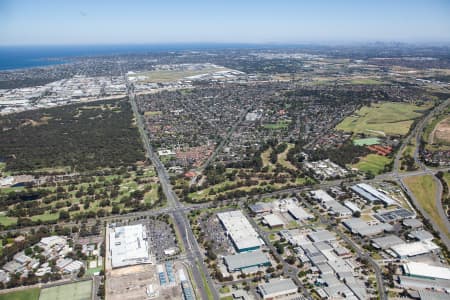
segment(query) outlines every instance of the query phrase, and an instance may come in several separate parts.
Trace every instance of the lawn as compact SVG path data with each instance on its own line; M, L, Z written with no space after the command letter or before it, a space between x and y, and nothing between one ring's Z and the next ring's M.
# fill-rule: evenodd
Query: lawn
M449 234L443 221L440 217L437 210L435 199L437 191L437 187L436 183L431 175L423 175L419 176L413 176L405 178L404 181L408 187L415 196L420 205L429 215L436 223L440 227L442 231L447 233L448 237Z
M384 102L382 103L375 103L370 106L365 106L357 111L355 111L353 115L346 118L336 127L336 129L348 132L359 133L368 133L382 136L389 135L403 135L407 134L412 124L414 119L419 117L425 109L430 108L425 106L421 106L405 103Z
M385 82L369 78L358 78L350 80L350 83L352 84L359 85L357 84L364 85L376 85L385 84Z
M11 224L16 224L17 222L17 218L15 217L9 217L4 215L0 215L0 224L6 226L13 225Z
M375 137L371 137L369 138L357 139L353 140L353 144L357 146L375 145L380 143L380 139Z
M271 123L265 124L262 126L267 129L276 130L283 129L287 129L291 121L290 121L284 120L286 121L279 121L275 123Z
M273 152L272 148L269 147L267 150L261 153L261 156L263 167L267 167L266 166L271 170L274 166L270 161L270 157L272 150Z
M294 170L298 170L297 169L291 162L287 160L287 155L289 150L293 148L295 145L289 143L284 152L278 154L277 161L284 167L288 169Z
M31 219L31 220L35 221L39 220L44 221L50 221L57 220L59 217L59 213L52 213L54 214L48 213L44 213L46 214L32 216Z
M447 185L448 189L448 195L450 195L450 172L445 172L444 175L444 179Z
M39 298L39 300L87 300L91 299L92 281L83 281L79 282L43 289Z
M155 116L160 115L163 113L160 111L148 111L144 112L144 115L147 116Z
M366 172L370 172L375 175L377 175L383 173L385 166L391 163L392 159L387 157L375 154L368 154L368 155L360 159L360 161L352 166L352 167L356 168L361 171Z
M229 286L224 286L220 288L219 291L220 293L225 294L229 293L230 291L230 290Z
M199 269L202 279L203 285L205 289L205 290L208 300L210 299L214 299L214 297L211 290L209 286L205 275L202 268L199 263L197 263L198 271Z
M3 294L0 294L0 300L37 300L39 299L40 289L38 288L31 288L33 289L28 289L20 291Z

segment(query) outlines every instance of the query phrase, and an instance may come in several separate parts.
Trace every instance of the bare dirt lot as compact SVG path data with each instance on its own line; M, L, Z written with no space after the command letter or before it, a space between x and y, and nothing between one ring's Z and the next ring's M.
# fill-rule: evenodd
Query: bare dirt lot
M151 284L154 291L157 291L157 295L154 299L182 299L180 284L163 286L165 287L160 286L158 276L156 270L156 266L152 265L137 265L139 266L134 266L112 270L107 278L106 289L106 298L112 300L141 300L148 299L147 293L147 289Z
M434 133L434 141L437 142L442 142L450 144L450 117L441 121L436 127Z

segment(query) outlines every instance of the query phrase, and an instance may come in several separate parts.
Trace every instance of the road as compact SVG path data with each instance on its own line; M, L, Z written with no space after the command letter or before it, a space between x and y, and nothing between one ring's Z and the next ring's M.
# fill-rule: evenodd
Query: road
M334 226L333 231L342 239L356 252L358 257L362 259L366 259L373 269L375 273L377 284L378 292L381 300L388 300L387 295L382 275L382 271L377 262L367 253L362 249L350 238L338 228ZM317 216L318 216L321 223L327 226L333 226L326 215L322 214L313 207L309 203L305 198L299 197L306 206Z
M218 293L206 267L203 262L203 255L191 229L182 203L181 203L172 188L167 170L154 152L148 137L148 133L145 128L142 116L139 112L137 107L135 94L133 85L129 83L127 77L123 74L122 67L120 66L122 74L127 86L127 92L129 99L144 146L146 150L147 156L151 161L157 172L163 192L169 205L174 210L170 210L176 228L180 234L182 244L186 252L186 257L189 261L195 282L202 299L209 299L206 289L210 290L214 299L219 299ZM203 277L205 275L208 286L204 286ZM202 270L198 270L199 266Z
M450 100L447 100L436 107L423 118L419 121L408 137L404 140L402 145L396 155L394 162L394 166L393 175L400 184L402 188L413 202L415 206L425 218L429 220L434 230L439 233L441 239L448 249L450 249L450 240L448 236L450 232L450 223L442 205L442 197L443 187L441 181L434 175L438 170L429 168L420 160L419 153L419 146L421 142L421 138L425 127L432 118L438 114L450 104ZM430 216L420 204L420 203L405 183L404 179L411 176L418 176L420 175L431 175L437 186L436 196L433 200L439 216L445 224L446 230L438 226L434 219L430 217ZM403 151L411 139L414 139L416 147L414 151L413 157L417 166L419 166L419 170L414 172L400 173L400 162ZM443 171L449 171L448 167L440 170Z
M303 295L309 299L313 299L309 292L304 286L300 280L297 275L299 270L293 265L288 264L277 251L275 247L271 243L267 233L260 228L256 223L253 218L249 217L247 213L243 212L249 221L255 229L264 242L269 248L272 252L275 257L279 260L283 267L284 276L291 278L301 289Z

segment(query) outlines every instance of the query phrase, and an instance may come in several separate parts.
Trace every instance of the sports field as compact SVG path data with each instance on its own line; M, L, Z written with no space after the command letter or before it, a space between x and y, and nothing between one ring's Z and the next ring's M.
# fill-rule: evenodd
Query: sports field
M370 172L375 175L377 175L383 173L385 166L391 163L392 159L387 157L375 154L368 154L368 155L360 159L360 161L352 166L352 167L356 168L361 171L366 172Z
M42 289L40 295L39 300L91 300L92 281L83 281L49 288Z
M353 144L357 146L366 146L375 145L380 143L380 139L378 138L374 138L373 137L369 138L357 139L353 140Z
M370 106L365 106L354 112L354 114L344 119L336 128L347 132L371 134L380 136L391 135L403 135L407 134L412 124L414 119L420 116L422 111L429 107L419 106L406 103L382 102L384 103L374 103Z
M32 289L27 289L15 292L6 293L4 294L0 294L0 300L38 300L39 298L39 288L30 288ZM70 299L65 299L68 300Z

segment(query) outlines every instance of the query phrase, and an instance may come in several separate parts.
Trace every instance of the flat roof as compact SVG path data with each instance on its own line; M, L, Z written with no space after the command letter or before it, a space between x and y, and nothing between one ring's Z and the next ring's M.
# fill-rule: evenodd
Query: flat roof
M419 255L428 253L435 250L440 249L437 245L430 241L419 241L417 242L409 243L405 243L392 246L389 248L399 257L406 257Z
M403 269L406 274L410 276L424 277L427 278L437 278L441 279L450 280L450 268L446 267L431 265L425 263L413 262L409 262L403 265Z
M404 240L403 240L399 237L395 235L388 235L386 236L380 237L372 239L373 244L377 247L383 249L388 249L392 246L404 243Z
M334 200L334 198L328 194L328 193L323 190L315 190L310 192L313 197L314 198L321 201L325 202Z
M415 228L423 226L423 224L420 220L412 218L413 219L407 219L403 220L403 225L413 228Z
M352 231L352 233L358 234L362 236L370 236L379 234L384 232L385 231L391 231L393 228L393 226L389 224L384 223L380 223L375 225L370 225L366 222L359 218L352 218L343 221L343 224L347 227Z
M372 186L365 183L360 183L356 185L357 189L353 191L358 192L362 190L366 192L364 195L367 193L373 196L373 197L367 198L369 199L367 200L373 201L374 200L370 200L374 198L379 200L383 202L387 205L392 205L399 204L395 200L381 192L377 190L373 187ZM356 186L352 186L352 190L354 187Z
M427 231L422 229L423 230L417 230L411 231L408 235L409 237L414 238L418 240L423 241L428 240L430 241L435 238L434 237L431 233Z
M264 221L271 227L282 226L285 224L284 222L278 215L274 214L270 214L263 217Z
M298 287L297 286L293 281L293 280L289 278L287 279L273 279L269 282L258 286L259 290L264 298L268 298L281 295L297 292Z
M145 229L141 223L137 225L133 225L111 228L109 234L109 244L111 259L112 268L138 264L150 263L150 253L146 238L147 240Z
M313 216L307 212L301 207L292 205L288 207L288 211L295 219L299 220L303 220L312 218Z
M246 252L233 255L225 256L224 259L227 266L229 270L238 270L256 266L270 263L268 256L264 252L257 250L259 251Z
M257 233L244 215L241 211L237 210L238 211L233 211L218 213L217 216L224 226L238 251L244 250L246 249L257 248L261 246L261 242Z
M331 232L327 230L321 230L319 231L308 233L308 236L313 242L330 241L336 240L336 235Z

